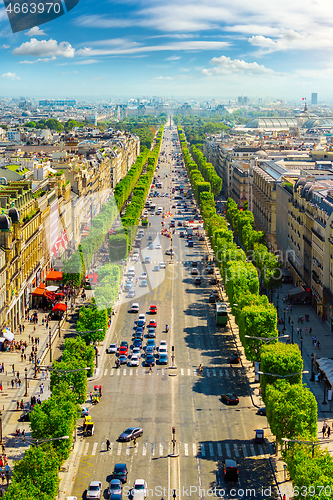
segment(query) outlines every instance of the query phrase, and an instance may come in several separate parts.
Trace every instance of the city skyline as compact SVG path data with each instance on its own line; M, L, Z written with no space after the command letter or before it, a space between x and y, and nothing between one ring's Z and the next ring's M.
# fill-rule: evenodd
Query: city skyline
M40 98L66 97L73 98L113 98L138 95L171 96L178 98L224 99L244 95L251 98L266 97L300 102L304 97L311 103L311 93L318 93L319 102L330 101L330 78L333 73L331 58L333 39L330 28L333 22L333 17L322 0L317 3L315 14L309 1L288 3L284 1L277 6L270 6L260 1L252 2L250 7L242 0L229 4L223 0L213 2L190 0L179 4L174 0L166 6L152 0L148 2L101 2L92 5L86 0L80 0L79 4L67 14L53 21L20 33L12 34L2 0L0 11L0 55L2 63L0 78L0 95L7 97L28 96Z

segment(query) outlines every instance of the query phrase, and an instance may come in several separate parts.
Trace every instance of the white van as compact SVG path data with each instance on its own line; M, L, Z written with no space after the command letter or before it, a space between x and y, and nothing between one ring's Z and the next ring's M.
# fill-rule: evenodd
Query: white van
M128 269L127 275L133 277L135 276L135 268L134 266L130 266Z

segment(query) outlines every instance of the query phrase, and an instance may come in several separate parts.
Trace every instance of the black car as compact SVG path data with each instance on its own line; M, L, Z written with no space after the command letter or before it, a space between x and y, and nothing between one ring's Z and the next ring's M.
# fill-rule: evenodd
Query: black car
M230 356L229 360L231 364L238 364L240 360L238 354L234 353Z
M211 278L210 283L212 285L217 285L217 279L215 278Z
M257 414L262 416L266 416L266 407L262 407L258 409Z
M155 359L154 355L150 354L148 354L147 356L146 354L145 361L145 366L151 366L149 365L155 366Z
M135 438L142 436L143 432L143 430L142 428L138 428L130 427L132 428L127 428L124 432L119 435L118 440L120 441L127 442L132 440Z
M207 274L211 275L212 273L213 275L214 271L213 267L209 266L207 268Z
M201 285L201 279L202 278L198 277L196 279L195 277L194 284L197 285Z
M214 303L215 305L216 301L216 298L214 294L211 294L209 297L209 303Z
M122 463L117 463L119 464L115 464L113 473L112 475L113 479L119 479L122 483L126 483L127 481L127 476L128 472L127 469L126 464Z
M226 393L228 394L222 394L221 397L222 402L224 402L228 405L238 405L239 401L239 399L235 394L231 393Z
M33 412L29 410L25 410L21 415L18 420L21 422L29 422L30 420L30 414Z
M237 462L231 459L226 459L224 462L224 478L227 480L237 481L239 473L238 466Z
M293 282L293 278L291 276L285 275L283 276L282 277L282 283L287 283L292 284Z

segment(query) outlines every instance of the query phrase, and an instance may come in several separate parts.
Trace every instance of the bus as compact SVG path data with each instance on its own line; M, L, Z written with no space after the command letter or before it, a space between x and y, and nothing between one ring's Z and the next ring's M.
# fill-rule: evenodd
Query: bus
M219 325L226 326L228 319L227 309L227 305L226 303L218 302L216 304L216 324Z

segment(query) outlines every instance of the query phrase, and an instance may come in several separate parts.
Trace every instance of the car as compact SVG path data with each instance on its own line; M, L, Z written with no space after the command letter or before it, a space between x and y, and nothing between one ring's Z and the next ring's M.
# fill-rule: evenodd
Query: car
M30 410L27 410L23 411L18 420L18 421L23 422L29 422L30 420L30 414L33 412Z
M152 235L149 235L148 237L148 241L152 241L153 239Z
M128 442L143 435L143 429L141 428L132 427L128 428L123 432L119 435L118 440L124 442Z
M127 296L125 297L130 298L134 298L136 293L135 290L131 289L130 291L129 289Z
M151 327L149 327L147 333L147 337L150 338L154 338L156 337L156 333L155 328Z
M136 327L140 327L144 329L145 325L145 321L143 319L139 319L136 324Z
M102 488L102 483L98 481L91 481L89 485L87 491L86 498L89 499L99 499L101 498Z
M139 286L143 287L147 287L148 285L148 283L146 279L144 279L141 281L141 285Z
M148 354L145 358L145 366L151 366L149 365L155 366L155 360L154 355L150 354Z
M141 313L138 318L139 321L143 321L145 324L146 320L146 315L143 313Z
M123 354L121 355L120 355L118 359L119 359L120 364L127 364L127 356Z
M154 272L158 272L160 269L159 265L155 265L153 269Z
M147 277L147 273L143 272L139 278L140 279L146 279Z
M258 409L257 414L262 416L266 416L266 407L262 407Z
M124 346L121 346L119 349L119 355L127 355L128 351L128 347Z
M181 221L178 221L177 225L178 227L182 227L182 225L183 225Z
M127 469L126 464L122 463L117 463L119 464L115 464L112 476L114 480L115 479L119 479L122 483L126 483L127 481L127 477L128 473Z
M157 349L160 349L162 347L167 347L167 342L165 340L161 340L163 341L160 341L159 348Z
M198 261L192 261L191 264L192 268L197 268L198 266Z
M219 296L219 291L217 289L213 289L215 290L212 290L212 293L218 300Z
M142 346L142 339L138 338L136 338L133 343L133 347L137 347L141 348Z
M110 496L113 494L121 495L122 493L122 483L120 479L112 479L110 482L108 490L108 495Z
M149 264L151 260L150 261L150 256L146 256L144 262L145 264Z
M159 364L168 364L168 355L165 353L164 353L159 356L159 361L158 359Z
M211 278L210 281L210 285L217 285L217 278Z
M149 310L150 314L156 314L157 312L157 306L155 305L150 305L150 306Z
M234 405L238 405L239 401L239 399L235 394L231 393L225 393L227 394L222 394L221 397L222 402L224 402L229 405L231 404Z
M131 307L131 312L134 313L138 313L139 311L139 304L137 303L133 303Z
M89 409L84 407L84 408L81 409L81 418L83 418L89 415Z
M239 472L238 465L236 461L231 459L225 459L224 462L223 466L224 472L224 479L227 480L237 481L238 479Z
M202 278L198 277L196 279L195 277L194 284L197 285L201 285L201 279Z
M293 279L292 276L284 275L282 277L282 283L287 283L291 284L293 283Z
M238 354L234 353L232 355L231 353L229 360L231 364L238 364L240 360Z
M148 355L154 355L154 347L152 346L146 346L145 353L146 357Z
M174 255L174 250L172 249L168 249L165 251L165 255Z
M153 242L152 244L151 242L148 246L149 251L150 250L153 250L154 248Z
M207 269L207 274L212 275L210 274L214 274L214 268L212 266L208 266Z
M140 362L140 360L139 356L135 355L132 355L130 361L130 363L129 363L131 367L135 367L139 366Z
M196 267L192 267L191 271L191 275L198 275L199 273L198 269Z
M132 346L132 355L140 357L141 355L141 351L139 347L136 347Z
M155 328L157 327L157 323L155 319L151 319L149 322L148 327Z
M128 342L126 341L121 341L120 346L120 347L124 347L124 346L128 348Z
M156 346L155 341L154 339L148 339L147 342L147 346L151 346L155 349Z
M118 348L117 345L118 344L113 343L112 342L106 350L106 352L110 354L113 353L117 353Z
M142 338L144 332L144 328L141 326L140 326L136 328L135 335L136 338Z
M214 303L215 305L216 301L216 298L214 294L210 294L209 299L209 303Z
M125 291L123 292L129 292L132 287L132 283L126 283L123 290Z
M160 265L160 269L165 269L166 267L165 263L164 262L160 262L159 267Z
M147 495L147 484L145 480L141 479L137 479L134 483L133 487L131 491L132 500L143 500Z
M155 247L155 249L161 249L161 247L162 249L161 244L157 244Z

